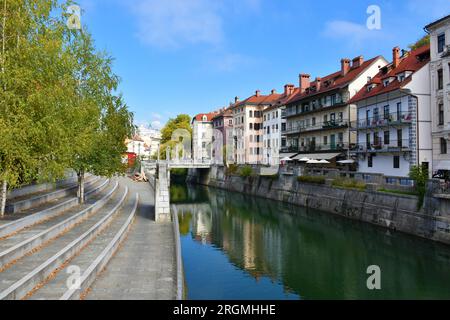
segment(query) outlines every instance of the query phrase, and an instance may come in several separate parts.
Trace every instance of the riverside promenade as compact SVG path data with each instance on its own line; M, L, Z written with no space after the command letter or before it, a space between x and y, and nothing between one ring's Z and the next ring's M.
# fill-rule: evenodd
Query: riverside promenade
M170 300L176 298L176 269L175 240L173 234L173 227L171 222L163 223L156 223L154 213L154 192L149 183L137 183L127 179L121 180L127 184L132 195L139 192L140 199L136 217L127 237L107 266L97 279L86 296L85 300L105 300L109 299L116 300Z

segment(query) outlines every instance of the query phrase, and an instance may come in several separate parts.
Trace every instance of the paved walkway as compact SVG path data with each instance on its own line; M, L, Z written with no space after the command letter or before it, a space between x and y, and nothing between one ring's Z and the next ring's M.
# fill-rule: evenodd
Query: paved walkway
M176 269L175 246L172 223L154 223L154 195L148 183L136 183L124 178L121 183L128 184L130 191L130 197L134 197L137 191L140 195L140 199L136 219L126 239L116 254L111 260L104 271L95 282L85 300L103 300L107 299L118 300L165 300L176 299Z

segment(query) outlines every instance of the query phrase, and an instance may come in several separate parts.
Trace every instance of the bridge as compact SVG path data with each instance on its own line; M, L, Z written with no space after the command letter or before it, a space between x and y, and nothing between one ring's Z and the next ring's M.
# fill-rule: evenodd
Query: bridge
M162 223L171 221L170 190L170 169L210 169L213 163L211 160L176 159L172 159L168 156L168 160L150 160L142 161L142 168L148 178L151 185L155 193L155 220Z

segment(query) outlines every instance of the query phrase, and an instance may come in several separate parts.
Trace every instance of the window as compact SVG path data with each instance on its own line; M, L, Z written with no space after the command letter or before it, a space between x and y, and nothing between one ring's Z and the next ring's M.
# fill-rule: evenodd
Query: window
M444 125L444 107L442 103L440 103L438 107L438 124L440 125Z
M398 147L402 147L402 141L403 143L402 136L402 129L398 129L397 132L397 145Z
M324 115L323 118L324 123L326 123L328 120L328 116L326 115Z
M390 133L389 131L385 131L384 134L384 143L385 145L389 145L390 143Z
M233 122L232 120L229 120L229 124L230 126L234 123Z
M443 52L445 44L445 32L444 34L438 35L437 39L438 41L437 40L438 49L438 53L439 53Z
M328 143L328 136L324 136L323 139L324 146L325 145L329 144Z
M440 138L440 148L441 154L447 154L447 143L446 139L442 138Z
M395 169L399 169L400 167L400 156L394 156L393 159L393 168Z
M396 109L397 115L397 120L398 122L401 118L401 113L402 105L400 101L398 104L397 102L397 111Z
M373 167L373 157L370 153L368 156L368 167L371 168Z
M252 130L253 128L253 123L249 123L249 129Z
M371 135L372 134L368 133L366 135L366 146L369 150L371 147Z
M316 119L314 116L312 119L312 126L315 126L316 124Z
M376 108L374 110L374 120L377 121L379 120L379 110L380 109Z
M443 69L439 69L437 72L438 82L438 90L444 89L443 88Z
M387 106L384 106L384 119L389 119L390 110L389 105L385 105Z
M281 127L282 129L282 131L286 131L286 123L282 123Z
M338 120L339 122L343 122L343 112L339 112L338 115Z

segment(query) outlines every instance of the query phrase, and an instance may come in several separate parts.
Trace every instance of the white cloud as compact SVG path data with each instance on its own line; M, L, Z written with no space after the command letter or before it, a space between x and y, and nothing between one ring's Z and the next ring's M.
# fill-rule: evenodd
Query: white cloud
M218 12L218 7L214 1L206 0L141 0L131 1L133 12L137 15L138 31L138 37L144 43L153 46L163 48L177 48L187 44L199 44L203 43L215 45L220 44L223 40L223 33L222 20Z
M156 113L152 113L151 115L152 119L156 120L160 120L164 117L160 114Z
M153 129L157 129L158 130L162 128L163 126L161 122L159 121L153 121L151 122L151 126Z
M366 25L358 24L353 22L341 20L336 20L327 22L324 29L322 34L326 37L336 40L338 40L346 42L352 46L356 47L360 47L366 43L366 42L375 40L383 37L386 38L386 34L381 30L369 30Z

